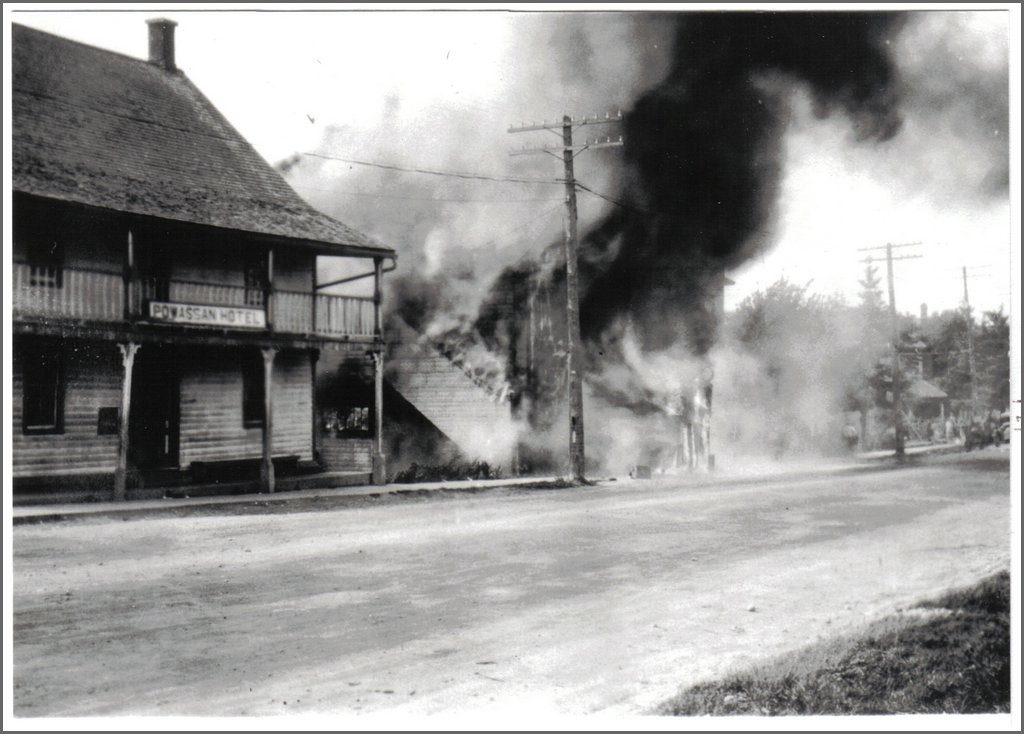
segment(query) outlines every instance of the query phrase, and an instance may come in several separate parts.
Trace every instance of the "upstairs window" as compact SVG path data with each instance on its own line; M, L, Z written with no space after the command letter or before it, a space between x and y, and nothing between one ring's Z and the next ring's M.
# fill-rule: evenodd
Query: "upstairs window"
M22 367L23 385L22 408L22 429L24 434L63 434L64 394L64 375L63 350L57 342L31 341L23 344L18 352Z
M54 237L49 236L31 240L28 249L29 285L34 287L63 288L63 276L64 254L62 244Z
M252 306L263 306L265 297L265 291L268 286L267 259L263 253L251 254L246 257L244 269L245 289L245 305Z
M262 356L257 353L248 354L242 365L242 402L243 426L247 428L263 427L265 418L264 366Z

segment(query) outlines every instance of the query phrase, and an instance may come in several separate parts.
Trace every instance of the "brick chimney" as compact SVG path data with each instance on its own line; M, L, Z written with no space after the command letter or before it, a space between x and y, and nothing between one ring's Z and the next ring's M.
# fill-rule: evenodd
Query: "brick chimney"
M176 71L175 58L175 28L178 23L169 19L159 18L146 21L149 27L149 62L170 72Z

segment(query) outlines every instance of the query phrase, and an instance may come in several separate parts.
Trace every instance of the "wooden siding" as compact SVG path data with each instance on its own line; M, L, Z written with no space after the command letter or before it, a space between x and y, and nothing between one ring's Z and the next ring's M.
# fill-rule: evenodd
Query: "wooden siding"
M330 436L323 436L321 440L321 459L327 471L350 472L370 472L372 468L372 462L373 440L368 438L341 438Z
M71 344L66 347L66 385L63 435L24 435L22 431L22 364L15 358L12 379L12 431L13 475L17 477L114 472L117 454L117 435L97 435L99 408L120 406L122 377L120 356L115 344ZM186 365L181 383L180 465L186 469L191 461L261 457L261 429L242 426L242 391L238 352L204 351ZM274 455L297 455L302 459L312 459L312 400L308 352L280 352L274 362Z
M14 351L12 386L12 468L14 477L113 472L116 464L118 435L98 435L98 412L100 407L119 407L121 400L121 359L115 344L92 344L69 342L65 347L65 370L64 433L51 435L23 435L22 428L23 373L16 347Z
M469 457L505 465L511 460L516 434L508 402L491 395L475 383L469 376L430 345L420 343L411 337L404 342L390 345L385 364L390 381L401 395Z
M240 365L241 350L203 352L183 370L181 385L180 464L185 469L192 461L212 461L260 457L262 453L262 433L260 428L243 427L242 410L242 373ZM273 455L297 455L302 459L312 459L312 403L309 354L300 352L280 352L275 359L273 389Z

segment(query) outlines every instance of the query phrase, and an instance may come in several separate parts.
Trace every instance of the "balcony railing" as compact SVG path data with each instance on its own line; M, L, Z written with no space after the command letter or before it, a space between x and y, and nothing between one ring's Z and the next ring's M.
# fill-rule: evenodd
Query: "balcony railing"
M56 278L51 270L17 262L13 267L12 302L14 317L44 317L109 322L150 321L149 304L154 303L205 306L208 314L216 314L225 306L240 313L257 312L263 315L257 326L239 327L272 330L276 333L306 335L338 339L355 336L374 337L374 303L372 298L339 296L280 290L272 292L268 308L263 290L237 286L176 279L138 279L130 281L127 288L122 274L92 270L63 268ZM129 308L125 308L126 293Z

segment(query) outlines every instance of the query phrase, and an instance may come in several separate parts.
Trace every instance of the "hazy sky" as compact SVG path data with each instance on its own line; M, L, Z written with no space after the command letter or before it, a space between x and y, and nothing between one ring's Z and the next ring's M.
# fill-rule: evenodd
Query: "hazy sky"
M640 44L623 13L608 22L556 14L485 12L199 12L181 5L128 12L20 12L29 6L4 5L7 21L17 22L139 58L147 55L147 17L177 19L177 61L184 71L270 163L303 151L413 167L474 172L497 176L558 176L560 163L544 156L508 156L509 150L524 144L553 144L556 139L507 134L510 123L614 111L660 80L659 56L672 37L647 30ZM820 293L840 293L855 303L863 266L858 248L917 241L922 259L897 262L897 306L914 314L923 302L933 311L956 307L962 298L961 265L973 267L969 295L977 309L1011 308L1011 196L992 181L1006 165L1006 128L982 118L974 107L981 102L1019 108L1019 100L1006 101L1007 59L1019 74L1019 14L1006 12L935 12L919 16L903 30L892 52L909 94L901 133L886 143L858 143L843 117L817 119L801 89L791 90L779 216L767 238L773 246L731 276L737 283L726 291L729 306L783 275ZM404 267L447 267L445 257L513 262L527 241L551 241L562 230L559 187L432 178L425 198L422 176L308 158L289 179L311 203L397 247ZM577 176L608 194L616 193L604 154L580 157ZM427 227L399 229L394 212L427 199L440 216ZM581 194L581 230L611 203ZM1008 130L1019 141L1019 120L1011 119Z

